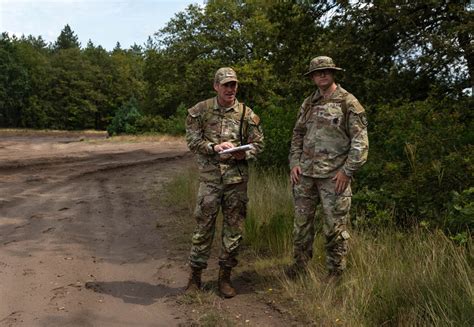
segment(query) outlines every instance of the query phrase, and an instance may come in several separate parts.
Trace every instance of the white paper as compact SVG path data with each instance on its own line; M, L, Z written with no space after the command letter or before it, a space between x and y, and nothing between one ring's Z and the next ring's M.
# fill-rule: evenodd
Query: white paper
M240 146L239 146L232 148L224 150L218 153L221 154L226 154L235 152L240 151L245 151L252 150L253 148L253 146L249 144L244 145Z

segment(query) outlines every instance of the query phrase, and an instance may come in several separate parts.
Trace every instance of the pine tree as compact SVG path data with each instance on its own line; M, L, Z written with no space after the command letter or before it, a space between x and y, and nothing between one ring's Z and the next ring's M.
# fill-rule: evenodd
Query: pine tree
M78 41L78 37L76 36L74 32L68 24L65 25L65 26L58 37L54 45L54 50L60 50L74 48L79 48L80 46L80 42Z

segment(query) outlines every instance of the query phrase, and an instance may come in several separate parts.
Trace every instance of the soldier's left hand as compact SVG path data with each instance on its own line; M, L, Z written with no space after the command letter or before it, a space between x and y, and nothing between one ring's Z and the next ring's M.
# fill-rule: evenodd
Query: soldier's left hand
M244 160L246 156L246 152L244 151L236 151L238 152L233 152L232 155L234 159L239 160Z
M214 151L218 153L224 150L229 149L235 147L231 142L224 142L219 144L218 144L214 146Z
M336 184L335 187L335 191L337 195L339 195L343 193L345 191L349 184L351 178L348 176L342 171L338 171L334 178L332 178L332 182L333 180Z

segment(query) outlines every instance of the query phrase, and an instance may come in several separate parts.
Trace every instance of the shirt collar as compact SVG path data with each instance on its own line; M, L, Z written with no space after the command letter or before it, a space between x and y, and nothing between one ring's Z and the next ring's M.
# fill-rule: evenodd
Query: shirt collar
M337 99L341 98L343 89L342 88L339 83L335 85L337 86L335 90L331 95L329 99L334 100L332 99ZM322 94L321 96L320 92L318 88L313 94L312 99L311 97L311 102L314 103L322 99Z
M213 109L215 110L224 109L226 111L228 111L232 110L237 111L239 105L239 101L236 99L235 98L234 104L230 107L225 107L227 108L222 107L218 104L217 97L218 96L214 97Z

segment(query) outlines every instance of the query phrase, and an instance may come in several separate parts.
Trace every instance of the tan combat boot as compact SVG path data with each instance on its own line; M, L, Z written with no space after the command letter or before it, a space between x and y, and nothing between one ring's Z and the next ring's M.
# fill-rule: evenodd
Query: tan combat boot
M189 293L197 291L201 289L201 281L202 269L192 267L187 286L185 290L186 293Z
M221 267L219 271L218 285L219 291L222 296L226 298L231 298L235 296L236 295L236 291L233 287L231 283L230 277L231 273L231 268L225 268Z

